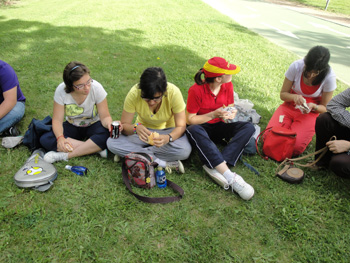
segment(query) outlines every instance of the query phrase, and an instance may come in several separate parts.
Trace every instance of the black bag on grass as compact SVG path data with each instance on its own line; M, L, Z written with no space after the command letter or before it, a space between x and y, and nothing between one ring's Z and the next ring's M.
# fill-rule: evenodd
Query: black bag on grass
M43 120L40 120L33 118L31 122L28 127L27 131L25 133L23 140L23 144L28 147L30 151L33 151L42 147L40 143L40 138L43 134L52 130L52 120L50 116L46 116Z

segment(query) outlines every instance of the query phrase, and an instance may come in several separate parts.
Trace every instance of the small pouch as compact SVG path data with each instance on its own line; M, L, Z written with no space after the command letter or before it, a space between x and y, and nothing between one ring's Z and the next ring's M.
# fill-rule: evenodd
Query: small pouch
M300 183L304 178L304 171L299 168L295 167L291 166L293 165L287 164L289 165L285 165L281 170L276 173L276 175L285 181L286 181L293 184Z

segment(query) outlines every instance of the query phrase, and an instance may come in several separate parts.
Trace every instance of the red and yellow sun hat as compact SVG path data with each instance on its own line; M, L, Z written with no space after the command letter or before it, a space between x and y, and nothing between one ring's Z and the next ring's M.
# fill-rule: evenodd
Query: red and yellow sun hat
M217 77L225 74L228 75L232 75L236 74L240 71L240 67L236 65L232 64L231 64L224 59L220 57L213 57L206 62L203 67L203 71L205 75L206 78Z

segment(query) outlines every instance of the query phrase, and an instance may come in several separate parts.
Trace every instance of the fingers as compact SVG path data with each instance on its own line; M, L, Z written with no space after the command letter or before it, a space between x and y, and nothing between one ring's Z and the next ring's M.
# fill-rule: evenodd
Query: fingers
M57 150L60 152L67 152L69 151L67 147L66 149L66 145L65 140L63 143L63 141L57 144Z
M152 139L154 140L154 146L159 147L163 146L163 145L167 144L168 135L161 135L157 138Z
M339 141L330 141L326 143L326 144L331 152L335 153L338 154L336 153L341 153L345 151L346 151L346 147L344 147L344 145Z
M297 95L294 97L294 101L296 105L302 105L305 101L305 100L301 95Z
M147 143L148 141L148 136L143 133L138 133L139 139L142 141Z

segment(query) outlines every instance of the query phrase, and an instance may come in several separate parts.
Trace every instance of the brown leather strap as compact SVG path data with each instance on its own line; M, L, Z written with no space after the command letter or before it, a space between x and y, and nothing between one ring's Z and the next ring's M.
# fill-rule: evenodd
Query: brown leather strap
M179 196L167 197L148 197L139 195L133 192L130 183L127 170L125 164L126 163L123 163L122 168L122 172L123 180L128 190L138 199L144 202L151 203L168 203L181 200L184 194L184 190L179 186L173 182L167 179L167 186L168 186L180 194Z
M327 152L328 151L328 147L326 145L325 147L319 150L304 156L295 158L290 158L292 159L287 158L277 167L276 172L277 173L282 165L285 165L286 163L291 164L291 163L294 165L304 167L310 167L317 163ZM320 154L316 160L310 163L305 164L297 163L297 161L299 161L315 155L318 155L316 154ZM336 136L332 136L329 141L336 140Z

